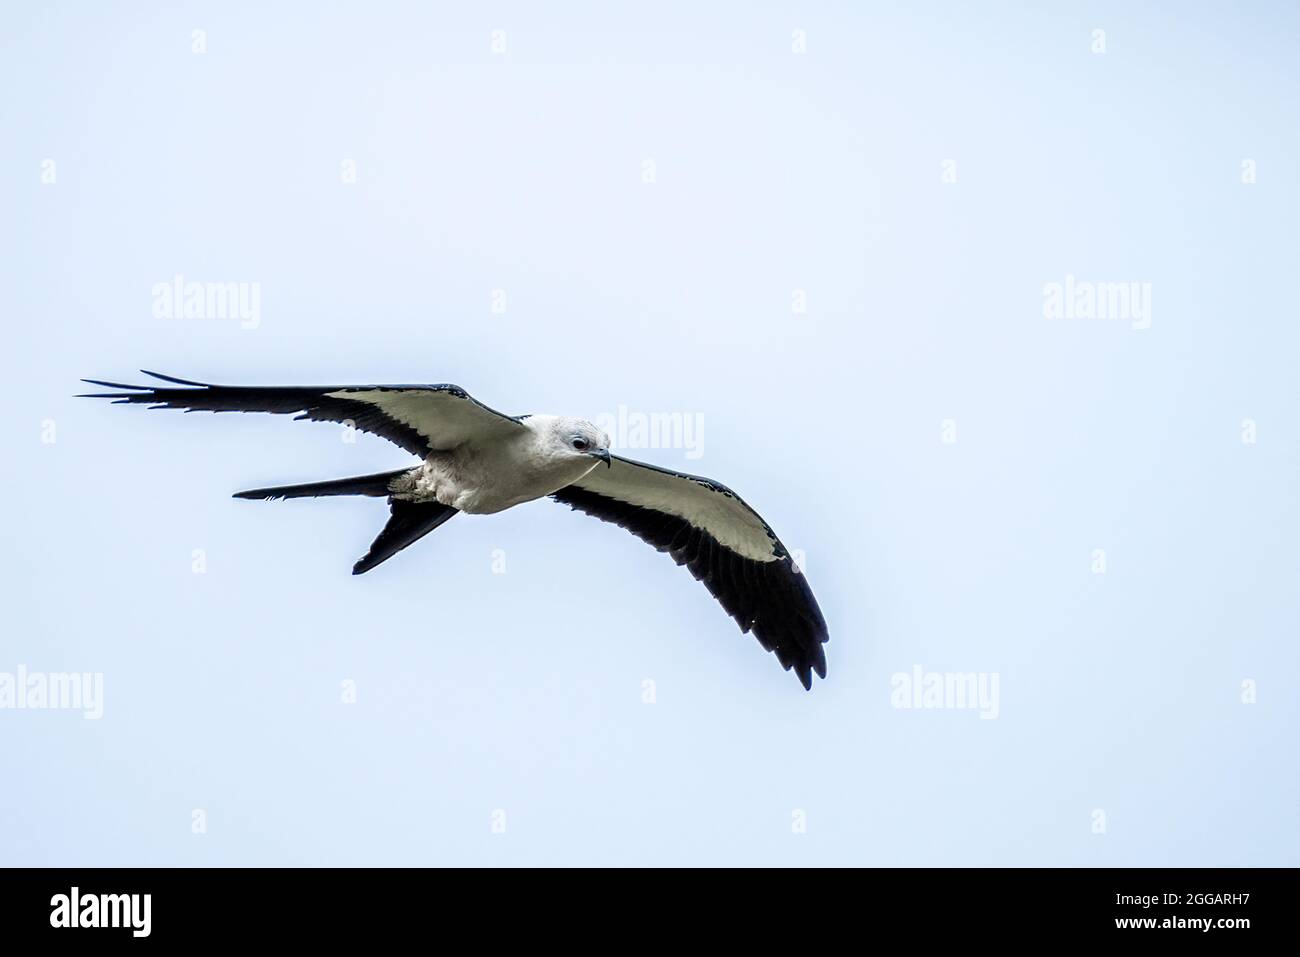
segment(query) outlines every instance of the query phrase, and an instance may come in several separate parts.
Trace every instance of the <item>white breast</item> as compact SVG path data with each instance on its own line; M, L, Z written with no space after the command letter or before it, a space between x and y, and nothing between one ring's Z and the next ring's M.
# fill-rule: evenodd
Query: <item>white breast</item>
M506 439L483 444L466 443L444 452L432 452L411 475L406 487L397 496L412 501L436 501L471 514L488 514L549 495L585 476L598 463L589 457L557 456L547 454L544 444L551 416L534 416L527 420L528 430Z

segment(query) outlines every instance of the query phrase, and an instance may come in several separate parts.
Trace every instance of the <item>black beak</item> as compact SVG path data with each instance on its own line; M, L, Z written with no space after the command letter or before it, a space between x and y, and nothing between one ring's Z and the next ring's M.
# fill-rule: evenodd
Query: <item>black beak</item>
M612 460L610 452L606 449L602 449L591 453L592 455L605 462L608 467L612 467Z

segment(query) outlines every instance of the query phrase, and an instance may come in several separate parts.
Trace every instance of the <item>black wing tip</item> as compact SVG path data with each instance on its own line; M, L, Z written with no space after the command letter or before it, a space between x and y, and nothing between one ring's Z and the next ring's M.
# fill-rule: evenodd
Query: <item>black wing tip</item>
M134 398L143 397L151 391L148 387L109 381L83 378L78 380L87 384L115 390L129 390L124 392L119 391L103 393L87 393L77 394L72 397L83 398L112 399L122 401L129 401Z
M188 380L167 375L148 370L143 369L138 370L143 374L162 381L181 385L205 388L211 388L211 384Z
M824 653L818 655L818 658L814 661L813 666L814 670L820 679L825 680L827 676L827 668Z
M81 378L80 382L115 390L128 390L124 392L80 394L73 396L80 398L105 398L129 401L139 401L148 397L157 390L154 386L141 385L86 378ZM143 374L164 382L203 389L213 388L209 384L178 378L147 370L138 370Z
M124 389L136 391L147 391L148 387L116 382L86 378L81 378L81 382L113 389Z
M805 691L812 691L814 674L823 681L826 679L827 670L825 657L822 644L828 639L824 633L812 652L805 652L797 659L789 664L787 668L794 671Z

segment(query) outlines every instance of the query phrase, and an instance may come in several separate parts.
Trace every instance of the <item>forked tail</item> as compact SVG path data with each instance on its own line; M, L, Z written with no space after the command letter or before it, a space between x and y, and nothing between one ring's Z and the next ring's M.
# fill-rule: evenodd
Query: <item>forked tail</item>
M257 489L235 493L235 498L264 500L346 495L377 497L389 496L390 518L364 557L354 565L353 574L361 574L373 568L416 541L457 514L458 509L435 502L417 503L396 499L390 495L392 481L410 470L401 469L391 472L319 482Z

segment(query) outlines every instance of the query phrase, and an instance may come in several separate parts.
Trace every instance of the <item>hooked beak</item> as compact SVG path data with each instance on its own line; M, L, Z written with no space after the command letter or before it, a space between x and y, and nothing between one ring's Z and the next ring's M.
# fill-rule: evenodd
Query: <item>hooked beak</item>
M608 468L612 467L612 460L611 455L608 449L603 449L590 453L595 457L601 460L606 464Z

